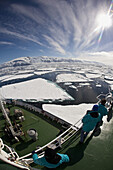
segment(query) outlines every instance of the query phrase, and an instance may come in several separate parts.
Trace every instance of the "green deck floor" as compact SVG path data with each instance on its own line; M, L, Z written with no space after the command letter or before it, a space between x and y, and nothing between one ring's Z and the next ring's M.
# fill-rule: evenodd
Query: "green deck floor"
M25 117L25 121L21 123L22 125L22 129L25 134L25 138L24 136L22 136L22 140L19 142L14 143L14 141L13 139L11 143L11 140L7 137L8 136L3 134L5 133L1 131L0 134L0 136L7 145L13 147L19 155L20 156L22 156L26 154L31 153L32 150L36 149L37 146L43 146L49 142L54 139L59 132L59 128L61 128L61 126L56 124L50 120L41 115L37 116L37 114L34 114L29 111L26 110L21 108L23 111ZM35 128L38 133L38 140L35 142L33 142L31 138L28 136L27 131L27 130L31 128ZM3 130L4 124L4 120L1 115L1 123L0 130ZM15 108L19 108L20 107L11 107L10 112L11 114L9 115L13 115L14 111ZM55 126L56 125L56 127L52 125L52 122ZM2 113L1 114L2 116ZM45 119L47 120L44 120ZM18 120L17 121L18 123Z
M106 122L108 121L104 120L104 123L102 127L100 135L95 137L94 135L91 139L90 135L92 134L89 134L88 138L87 136L86 142L82 145L78 145L78 143L80 139L80 137L77 138L79 139L74 138L66 143L60 151L60 153L66 153L68 154L70 158L70 162L66 164L64 164L57 168L59 170L63 169L68 170L113 170L113 118L109 121L111 122ZM0 169L7 170L17 170L17 168L13 167L2 162L0 164ZM46 168L42 167L38 167L39 169L46 170ZM105 118L106 120L106 117Z

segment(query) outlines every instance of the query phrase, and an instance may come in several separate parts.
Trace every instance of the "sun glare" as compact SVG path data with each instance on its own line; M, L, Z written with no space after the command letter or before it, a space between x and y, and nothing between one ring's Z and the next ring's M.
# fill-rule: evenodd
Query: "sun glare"
M108 28L112 25L112 21L111 16L107 14L101 13L97 18L98 26L101 28Z

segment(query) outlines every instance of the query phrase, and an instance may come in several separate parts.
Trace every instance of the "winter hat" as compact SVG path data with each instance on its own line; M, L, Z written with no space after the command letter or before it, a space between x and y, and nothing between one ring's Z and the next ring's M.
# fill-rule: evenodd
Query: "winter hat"
M47 147L47 149L45 151L45 158L47 162L52 164L56 164L61 160L61 156L57 154L55 150L52 149Z
M100 107L98 105L94 105L92 109L94 111L98 111L98 107Z
M47 149L45 151L45 157L47 158L51 158L51 159L55 157L56 154L55 150L52 149L47 147Z

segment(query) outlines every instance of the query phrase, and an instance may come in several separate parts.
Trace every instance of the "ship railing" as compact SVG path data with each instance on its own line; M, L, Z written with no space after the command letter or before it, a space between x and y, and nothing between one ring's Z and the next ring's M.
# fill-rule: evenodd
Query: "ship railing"
M39 108L30 104L26 103L22 101L14 100L14 104L17 105L25 107L27 109L35 111L41 113L42 111L43 110Z
M43 146L35 150L36 153L40 156L44 154L44 150L48 147L54 149L61 147L60 148L62 147L62 143L63 144L73 136L78 134L78 133L82 126L82 123L81 118L80 120L73 125L72 125L66 130L61 134L50 142ZM31 153L28 154L23 156L18 159L19 160L21 160L31 156L33 154Z
M59 147L62 147L63 142L64 143L77 133L80 129L82 125L82 121L80 119L79 121L74 124L75 125L69 125L71 126L60 135L47 144L37 149L36 150L37 154L39 151L40 155L39 153L40 157L44 152L43 150L47 147L49 147L53 149L55 149ZM42 113L42 109L36 107L29 104L25 103L24 102L15 100L14 102L16 106L17 105L24 106L24 107L30 109L30 110L39 111L37 112ZM21 157L18 157L17 160L22 160L26 158L31 156L33 154L31 153L30 153L26 155Z
M72 137L72 136L77 134L78 132L82 127L82 122L81 120L83 119L80 119L80 120L73 125L72 125L64 132L56 138L47 144L42 147L41 147L38 149L34 151L38 153L38 152L43 151L38 155L44 154L44 151L43 150L47 147L49 147L55 149L59 147L62 147L63 142L64 143ZM111 102L113 101L113 97L112 93L109 93L104 95L107 102L106 103L106 107L108 110L111 106ZM28 154L24 156L19 158L19 159L23 159L32 155L32 153ZM99 103L100 101L100 95L96 97L99 99Z
M13 126L10 120L6 111L4 107L3 102L4 101L0 100L0 107L2 111L2 112L10 126L9 127L12 134L16 141L20 141L19 140L16 135L15 130L14 132Z
M15 160L19 158L19 156L15 150L13 150L15 149L8 146L5 144L4 143L4 147L6 147L9 152L8 155L9 155L9 159L10 157L15 159Z
M81 128L82 126L82 122L81 120L83 119L81 119L73 125L69 125L71 126L60 135L54 139L50 142L43 146L35 150L36 153L40 156L44 154L44 149L45 151L46 147L51 147L49 148L55 149L59 147L62 147L62 143L63 144L73 136L76 135ZM16 104L19 105L20 105L32 110L32 109L41 113L42 113L42 110L36 107L26 103L20 101L16 101ZM107 103L111 103L112 99L113 99L112 94L113 93L110 93L106 94L104 95L103 93L102 96L103 94L105 99L106 97ZM28 154L18 158L18 160L24 160L24 159L29 157L33 154L31 153ZM101 96L100 94L99 96L96 97L100 100Z
M7 150L7 154L9 158L10 160L10 158L14 158L15 160L19 158L19 156L16 151L12 148L3 143L2 139L0 137L0 150Z

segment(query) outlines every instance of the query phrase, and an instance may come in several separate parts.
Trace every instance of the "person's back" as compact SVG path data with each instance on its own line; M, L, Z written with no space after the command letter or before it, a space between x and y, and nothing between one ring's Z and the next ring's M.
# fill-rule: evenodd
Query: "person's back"
M100 120L100 113L98 113L98 105L94 105L91 111L89 109L86 114L83 118L82 120L83 124L81 132L81 135L80 142L78 143L82 144L90 131L91 131L95 128L97 124Z
M103 117L104 116L108 114L107 109L105 106L106 100L104 99L102 99L100 104L99 105L98 111L101 115L101 121Z
M49 148L47 148L45 152L45 155L44 156L39 158L37 154L35 153L34 152L33 157L34 163L35 163L39 165L44 166L48 168L56 168L57 167L64 162L69 162L69 158L68 155L64 154L55 153L55 151L53 149Z
M100 113L94 111L90 111L89 113L84 116L82 120L83 124L83 129L82 127L83 131L88 132L92 131L95 127L96 125L100 120Z

